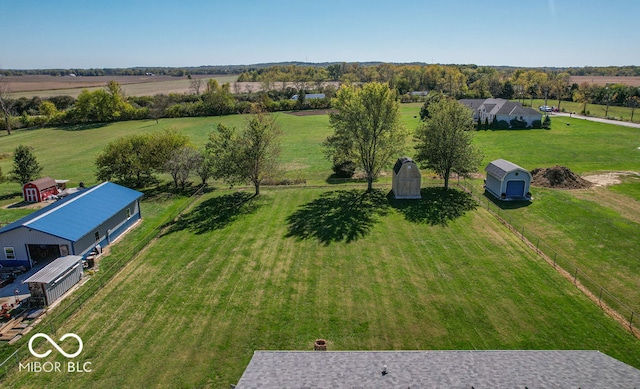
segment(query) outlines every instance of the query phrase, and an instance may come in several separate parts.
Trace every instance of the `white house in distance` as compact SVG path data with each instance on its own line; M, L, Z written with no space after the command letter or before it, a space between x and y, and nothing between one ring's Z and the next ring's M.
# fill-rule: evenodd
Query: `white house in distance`
M315 94L305 94L305 100L318 99L322 99L326 98L326 95L323 93L319 93ZM291 100L295 100L296 102L299 98L299 96L300 95L296 94L291 97Z
M518 102L512 102L504 99L496 98L491 98L487 99L463 99L458 101L468 108L472 109L474 121L488 122L505 120L508 123L514 119L525 121L529 127L532 127L534 121L542 121L542 114L531 108L524 107Z
M501 200L531 200L530 186L532 175L525 169L511 162L501 159L497 159L488 164L485 170L487 174L485 181L485 189L494 196Z

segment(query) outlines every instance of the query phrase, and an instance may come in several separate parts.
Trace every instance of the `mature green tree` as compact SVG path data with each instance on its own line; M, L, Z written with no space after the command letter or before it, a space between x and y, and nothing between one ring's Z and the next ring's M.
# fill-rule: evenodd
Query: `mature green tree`
M593 101L594 89L590 84L586 83L582 83L574 93L573 100L580 103L583 105L581 114L587 115L587 105Z
M97 175L98 180L116 180L135 187L140 187L155 180L154 173L165 171L165 164L173 155L175 151L188 144L188 137L173 130L168 130L159 134L135 134L119 138L109 143L96 159Z
M93 91L84 90L79 94L75 104L68 114L74 121L81 122L106 122L125 119L132 115L134 108L126 100L120 84L114 81L110 81L105 88Z
M630 121L633 122L633 118L634 114L636 108L640 107L640 98L637 96L630 96L625 100L625 104L630 108L631 108L631 116Z
M235 128L222 125L218 125L217 131L210 133L206 149L212 155L213 177L222 179L229 184L233 184L251 182L254 186L256 196L260 194L260 185L265 179L274 176L278 169L278 158L280 154L280 140L281 132L272 115L261 111L253 111L242 131L238 132Z
M164 168L172 177L175 189L179 188L184 189L191 173L195 170L200 162L200 155L197 149L190 145L185 145L176 149L172 153L170 158L164 163Z
M211 155L206 150L198 150L198 157L196 162L195 171L197 175L201 180L201 185L206 185L208 179L212 177L213 173L213 159Z
M19 183L23 185L30 181L39 178L43 168L38 162L30 146L20 145L14 150L14 157L13 170L11 173L11 180Z
M559 74L552 80L551 87L551 93L557 98L558 102L557 108L560 109L561 100L567 97L570 87L570 81L571 77L569 73L564 72Z
M152 172L150 164L145 163L144 150L149 144L149 134L135 134L116 139L108 144L96 158L97 176L98 180L105 181L115 180L135 187L140 186L151 178Z
M11 135L12 131L11 125L12 105L12 101L10 98L10 90L8 84L4 80L0 78L0 111L4 117L5 127L6 132L7 130L7 135Z
M390 163L403 149L407 134L400 120L398 99L395 91L390 89L387 84L375 83L370 83L360 87L349 85L343 85L338 91L332 102L332 107L338 112L330 114L330 125L334 130L334 134L328 137L324 143L326 157L335 162L337 157L343 161L354 161L363 169L366 175L368 184L368 191L372 190L373 181L377 178L382 168Z
M205 115L223 115L232 113L235 108L235 100L231 92L229 83L226 83L220 86L216 79L209 79L206 85L206 90L202 97L203 106Z
M424 121L430 118L430 113L429 109L431 105L436 103L444 98L446 98L444 94L440 92L432 91L428 93L428 94L423 105L420 110L420 118Z
M444 178L444 186L447 190L449 186L449 178L452 172L465 177L476 171L482 159L482 155L479 150L472 145L472 131L474 127L471 111L453 99L443 99L431 107L431 118L417 128L415 136L417 154L415 159L425 168L431 169Z
M168 108L171 103L171 99L167 95L163 94L158 94L153 97L153 101L151 106L149 109L149 114L151 118L155 120L157 125L159 122L159 118L161 118L165 115Z

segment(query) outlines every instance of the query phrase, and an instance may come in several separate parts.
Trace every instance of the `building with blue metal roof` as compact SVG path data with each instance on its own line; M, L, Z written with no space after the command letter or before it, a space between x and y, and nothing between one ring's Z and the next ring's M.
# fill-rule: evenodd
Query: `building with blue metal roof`
M105 248L141 218L139 201L143 193L109 182L104 183L79 191L0 229L0 266L22 266L31 267L34 261L49 260L68 255L87 256L98 245Z

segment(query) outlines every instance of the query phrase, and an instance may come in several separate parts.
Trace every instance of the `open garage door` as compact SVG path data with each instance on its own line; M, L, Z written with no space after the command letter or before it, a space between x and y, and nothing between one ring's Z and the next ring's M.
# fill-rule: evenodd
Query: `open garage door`
M524 196L525 182L526 181L520 180L516 181L509 181L507 182L506 193L507 197L520 197Z
M30 259L34 261L47 261L55 259L61 256L61 251L59 245L40 245L28 244L28 248Z

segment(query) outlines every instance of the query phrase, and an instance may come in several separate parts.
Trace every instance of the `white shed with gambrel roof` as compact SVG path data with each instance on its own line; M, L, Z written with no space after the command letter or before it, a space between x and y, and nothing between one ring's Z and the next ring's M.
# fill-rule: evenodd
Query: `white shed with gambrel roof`
M392 189L395 199L421 199L421 174L416 163L410 158L405 156L398 159L393 169L392 185Z
M485 189L494 196L501 200L531 200L530 185L532 177L529 171L509 161L502 159L498 159L491 162L485 169L487 173L485 184Z

